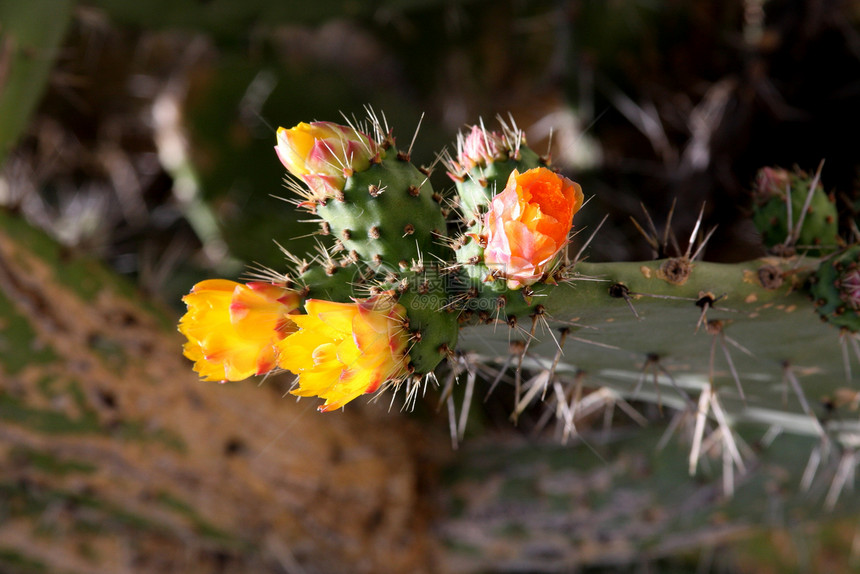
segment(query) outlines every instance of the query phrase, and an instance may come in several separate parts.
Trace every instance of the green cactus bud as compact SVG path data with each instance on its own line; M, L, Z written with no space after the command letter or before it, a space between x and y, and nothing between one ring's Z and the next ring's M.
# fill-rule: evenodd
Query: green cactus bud
M759 171L756 182L753 222L761 234L765 245L777 251L796 247L811 254L826 253L835 249L838 243L838 219L835 201L823 189L817 176L811 178L799 169L792 173L780 168L764 168ZM790 208L791 222L788 221ZM802 220L799 230L797 223ZM816 186L810 194L810 188Z
M849 248L832 258L823 261L811 280L810 293L816 306L817 311L822 318L831 324L855 332L860 331L860 244Z

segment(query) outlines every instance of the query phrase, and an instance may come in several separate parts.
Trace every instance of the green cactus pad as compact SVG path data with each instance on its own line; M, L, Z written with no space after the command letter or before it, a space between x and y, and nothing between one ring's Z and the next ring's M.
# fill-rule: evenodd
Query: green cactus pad
M358 296L357 290L361 287L360 277L352 269L333 266L312 265L305 270L298 276L298 283L307 288L306 299L319 299L336 302L350 302L352 298Z
M411 288L401 294L398 302L405 307L410 330L415 338L409 350L409 356L411 364L419 375L431 372L441 361L455 349L459 332L458 315L453 309L445 308L446 301L444 289L434 288L423 290Z
M406 160L399 158L395 148L387 150L385 159L366 170L348 177L342 194L316 207L316 212L330 227L331 233L339 239L347 253L354 261L376 266L384 263L396 267L406 266L430 253L438 254L441 248L439 237L446 233L446 225L439 202L426 176Z
M833 258L824 260L811 279L810 293L820 316L830 324L856 332L860 331L860 245L856 245L845 250Z

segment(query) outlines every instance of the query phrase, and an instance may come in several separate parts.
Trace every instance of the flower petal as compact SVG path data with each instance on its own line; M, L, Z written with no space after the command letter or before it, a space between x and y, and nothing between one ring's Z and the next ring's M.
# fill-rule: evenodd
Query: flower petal
M299 329L279 342L279 366L298 375L298 388L290 392L300 396L318 396L326 401L320 410L332 410L340 407L364 393L374 391L386 380L400 378L406 374L406 350L409 338L402 325L403 307L395 304L386 295L349 303L337 303L319 300L310 300L305 303L307 315L289 316Z
M193 368L206 380L239 380L271 370L277 362L275 343L295 329L292 323L285 322L288 316L296 311L300 298L298 293L276 284L254 283L245 285L226 280L209 280L198 283L183 299L187 306L187 313L180 319L179 329L189 341L183 346L184 354L195 363Z

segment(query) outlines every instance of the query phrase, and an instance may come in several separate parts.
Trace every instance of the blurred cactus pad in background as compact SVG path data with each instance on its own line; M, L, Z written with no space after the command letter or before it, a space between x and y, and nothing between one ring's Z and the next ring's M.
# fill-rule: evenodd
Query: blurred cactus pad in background
M860 3L759 0L676 2L391 0L376 2L7 0L0 7L0 571L14 573L213 572L366 573L640 572L844 572L860 567L856 466L860 459L860 159L851 138L860 130Z

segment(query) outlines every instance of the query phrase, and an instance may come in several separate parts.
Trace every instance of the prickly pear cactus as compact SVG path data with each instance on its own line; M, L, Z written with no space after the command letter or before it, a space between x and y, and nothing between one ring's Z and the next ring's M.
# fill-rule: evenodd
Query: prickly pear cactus
M567 254L568 238L585 195L578 184L551 169L548 160L531 151L515 124L502 122L500 132L474 126L457 138L455 154L441 157L455 188L442 194L432 188L428 172L411 166L408 153L396 151L393 134L372 115L367 126L340 126L323 122L279 130L277 152L293 179L289 187L300 195L296 203L320 218L320 253L305 259L289 254L294 271L261 270L254 278L275 283L297 294L233 315L238 293L210 302L203 314L195 297L181 328L190 341L185 351L202 374L227 379L233 365L260 355L271 360L257 365L258 375L275 365L298 375L293 393L324 398L323 411L338 408L366 393L405 388L406 405L436 382L449 412L454 442L462 438L480 375L487 373L490 390L506 384L512 389L511 418L516 421L524 412L542 409L564 440L574 435L589 397L600 397L607 410L635 399L676 410L670 430L688 438L688 471L694 473L713 456L722 456L723 492L731 494L755 457L738 429L749 423L772 436L784 432L812 438L816 446L798 483L809 489L835 465L841 469L860 436L860 425L835 415L860 403L852 387L860 367L857 230L839 230L833 199L821 187L821 167L812 178L802 172L763 168L754 191L754 220L771 255L731 265L699 261L710 234L695 226L685 250L668 259L639 262L585 263ZM835 473L823 501L832 508L845 486L845 470ZM265 332L250 350L247 337L230 339L248 323ZM466 381L462 394L456 386L463 374Z

